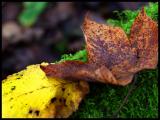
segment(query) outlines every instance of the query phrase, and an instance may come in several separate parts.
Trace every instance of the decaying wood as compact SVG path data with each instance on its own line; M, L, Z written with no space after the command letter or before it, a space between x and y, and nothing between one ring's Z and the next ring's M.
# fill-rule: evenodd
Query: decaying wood
M85 37L88 60L86 63L79 61L67 61L46 66L41 66L41 69L49 76L61 78L66 79L70 79L77 80L82 79L88 81L100 82L113 84L118 85L126 85L130 83L135 73L141 70L146 69L152 69L156 68L158 60L158 24L146 15L144 8L142 8L135 20L131 28L129 39L126 34L122 29L123 28L109 26L104 24L99 24L91 20L87 15L85 18L82 27L83 32Z

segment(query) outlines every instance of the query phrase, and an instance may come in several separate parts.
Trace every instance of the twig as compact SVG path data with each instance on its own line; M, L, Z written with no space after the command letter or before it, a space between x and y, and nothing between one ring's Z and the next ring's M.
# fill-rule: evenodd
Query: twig
M137 79L137 75L135 75L134 78L132 85L127 94L122 103L118 109L112 116L113 117L117 117L118 114L122 107L126 102L133 89Z
M141 82L136 86L135 86L133 90L135 91L137 89L143 85L144 81L144 80Z

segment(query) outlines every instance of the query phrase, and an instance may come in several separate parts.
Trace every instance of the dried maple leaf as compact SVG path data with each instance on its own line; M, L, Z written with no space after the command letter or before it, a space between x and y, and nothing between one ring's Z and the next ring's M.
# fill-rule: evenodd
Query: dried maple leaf
M146 69L152 69L157 66L158 58L158 24L146 15L144 8L142 8L135 20L131 28L130 37L128 38L124 31L121 28L117 27L108 26L103 24L99 24L94 21L90 20L88 16L85 17L84 22L82 26L82 29L84 33L86 43L86 47L88 56L88 60L86 63L78 61L67 61L55 64L51 64L45 67L41 66L41 69L49 76L67 79L72 79L77 80L82 79L88 81L97 81L105 83L109 83L117 85L126 85L130 83L135 73L141 70Z
M69 81L47 77L44 72L40 69L40 65L30 65L26 69L14 74L9 76L4 80L2 82L2 118L66 118L70 116L73 112L77 110L79 105L81 101L84 97L89 91L89 87L87 82L83 81Z

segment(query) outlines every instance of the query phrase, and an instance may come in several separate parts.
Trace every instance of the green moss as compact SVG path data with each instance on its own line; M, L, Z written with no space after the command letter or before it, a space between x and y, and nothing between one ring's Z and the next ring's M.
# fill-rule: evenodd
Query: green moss
M136 11L126 10L122 12L121 13L117 11L114 11L116 14L118 18L118 20L109 19L108 18L107 23L112 25L114 26L118 26L122 28L123 30L124 28L124 30L128 35L130 32L130 28L133 22L139 11L139 10ZM144 7L147 14L149 16L154 20L158 20L158 3L149 3L149 6L146 6Z
M113 116L119 108L127 94L132 85L132 84L129 85L125 87L116 86L100 84L96 84L90 83L90 93L79 106L79 110L72 115L71 117L76 118L74 117L83 118L98 118L96 117L105 118L105 117L112 118L116 117L125 118L129 117L136 118L144 118L142 117L148 118L152 117L153 118L158 117L158 88L157 83L158 71L157 69L155 70L146 70L139 73L136 81L137 81L135 85L133 86L133 90L129 96L126 103L122 106L121 110L115 115L117 116Z
M115 116L115 113L119 108L131 87L132 87L132 84L127 85L129 86L123 87L110 85L90 83L90 92L82 102L79 107L78 111L74 113L71 117L72 118L103 118L107 117L112 118L118 117L123 118L131 117L129 118L157 118L158 116L158 69L154 69L156 70L144 70L138 73L137 74L137 79L132 91L129 96L126 102ZM132 24L138 12L139 11L132 11L128 10L121 13L118 13L120 19L118 20L107 20L108 23L113 25L122 27L125 31L125 32L129 34L129 31ZM70 55L63 55L61 60L59 61L72 60L79 60L86 61L87 59L87 55L86 50L83 50L78 52L73 55L69 54ZM158 20L158 3L150 3L150 5L145 7L145 9L148 15L152 17L154 20Z
M88 61L87 60L87 54L86 50L81 50L79 51L73 55L71 54L66 54L62 55L61 60L59 62L65 61L68 60L80 60L84 62Z

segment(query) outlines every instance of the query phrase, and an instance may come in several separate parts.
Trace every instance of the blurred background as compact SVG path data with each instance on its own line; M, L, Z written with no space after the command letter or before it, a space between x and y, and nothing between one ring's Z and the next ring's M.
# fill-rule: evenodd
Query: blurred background
M149 4L146 2L115 2L117 3L111 2L108 3L104 2L88 2L84 3L78 2L21 2L2 2L2 79L6 78L7 75L12 74L19 71L23 69L27 66L31 64L38 64L45 61L48 62L52 62L56 61L60 59L61 55L70 53L74 53L80 50L85 48L85 44L83 35L80 27L83 21L84 16L86 12L90 12L94 17L97 22L105 22L108 18L112 18L117 19L113 12L116 10L120 11L129 9L131 10L135 10L139 8L144 5Z

